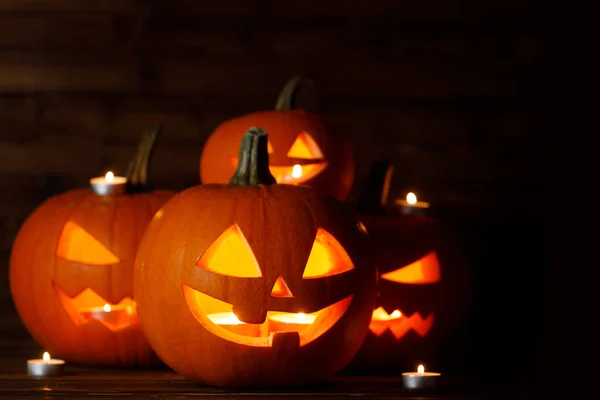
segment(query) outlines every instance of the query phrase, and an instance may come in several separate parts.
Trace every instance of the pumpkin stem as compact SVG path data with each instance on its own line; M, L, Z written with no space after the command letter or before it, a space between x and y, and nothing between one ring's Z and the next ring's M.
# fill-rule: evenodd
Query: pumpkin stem
M362 192L359 197L357 206L357 210L360 214L367 215L385 215L390 183L393 172L393 166L389 160L381 160L373 163Z
M302 83L308 84L312 84L313 81L302 76L298 75L291 78L286 84L280 93L275 106L275 110L287 110L294 109L299 88Z
M244 135L240 148L237 169L234 175L229 182L229 184L236 185L255 185L262 184L267 185L276 183L275 179L270 172L269 167L268 142L268 133L259 127L251 127Z
M127 193L138 192L144 192L149 190L148 179L148 163L157 137L162 128L159 124L158 126L152 126L143 134L134 157L129 164L126 176L128 180L127 183Z

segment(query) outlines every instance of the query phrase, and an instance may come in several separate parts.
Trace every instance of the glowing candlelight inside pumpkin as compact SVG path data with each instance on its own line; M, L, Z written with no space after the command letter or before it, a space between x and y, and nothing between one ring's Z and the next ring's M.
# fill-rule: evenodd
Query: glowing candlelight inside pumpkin
M239 320L236 315L232 312L222 312L218 313L214 313L209 315L209 319L214 323L226 329L231 332L235 333L239 335L250 336L256 337L260 336L260 325L256 324L247 324Z
M410 192L406 194L406 199L399 199L395 200L395 204L400 207L403 214L408 215L420 215L424 214L426 209L427 209L431 206L428 202L420 201L418 199L414 192Z
M103 177L97 177L90 179L90 183L92 191L96 194L101 196L112 195L124 194L127 182L127 177L115 176L112 171L108 171Z
M295 164L292 169L292 173L291 174L292 178L297 179L301 177L303 173L303 170L301 165L297 164Z
M82 321L96 320L114 331L134 325L138 323L138 319L135 310L135 302L129 298L125 298L119 304L110 304L106 303L101 306L89 306L81 309L81 315Z
M27 363L28 375L32 377L54 377L63 375L65 362L64 360L56 359L51 359L49 352L44 352L42 358L43 359L36 359L28 360Z
M416 372L408 372L402 373L402 378L404 387L410 390L416 389L420 389L433 388L437 386L441 374L433 372L425 372L425 369L423 365L419 365Z
M110 312L111 310L111 306L109 304L105 304L103 307L103 310L106 312Z

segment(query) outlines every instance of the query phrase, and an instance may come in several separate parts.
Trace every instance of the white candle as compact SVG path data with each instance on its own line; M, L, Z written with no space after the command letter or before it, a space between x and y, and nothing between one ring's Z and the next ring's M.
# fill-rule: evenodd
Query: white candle
M402 199L398 199L395 201L396 205L400 206L402 213L406 215L423 215L430 206L429 202L418 201L417 196L413 192L409 192L406 196L406 200Z
M405 388L410 390L419 389L433 388L437 386L441 374L433 372L425 372L423 365L419 365L416 372L408 372L402 373L402 380Z
M32 377L55 377L62 376L64 372L65 361L58 359L52 359L48 352L44 352L42 359L33 359L27 361L28 375Z
M108 171L105 176L101 177L97 177L90 179L90 183L92 191L96 194L100 196L114 195L118 195L124 193L126 188L127 181L127 177L115 176L112 171Z

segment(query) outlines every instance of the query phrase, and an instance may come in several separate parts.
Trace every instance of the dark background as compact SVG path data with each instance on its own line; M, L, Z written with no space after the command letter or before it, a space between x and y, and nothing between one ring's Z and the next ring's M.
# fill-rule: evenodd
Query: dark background
M472 270L472 307L461 339L451 351L450 371L475 373L491 379L530 379L540 366L549 265L546 179L547 153L545 137L540 133L541 69L546 48L540 33L540 15L529 1L487 1L307 0L301 1L231 0L205 1L183 0L157 1L0 0L0 273L0 342L9 346L28 336L11 305L7 268L12 241L25 217L47 197L80 186L109 169L123 173L141 132L150 124L162 122L164 129L150 170L154 186L177 190L199 183L198 168L202 144L220 121L251 111L272 108L281 87L295 73L309 74L317 86L301 93L300 104L329 118L332 126L351 143L356 163L356 178L349 202L355 201L373 161L389 157L396 167L390 195L394 199L413 187L433 204L435 213L454 235Z

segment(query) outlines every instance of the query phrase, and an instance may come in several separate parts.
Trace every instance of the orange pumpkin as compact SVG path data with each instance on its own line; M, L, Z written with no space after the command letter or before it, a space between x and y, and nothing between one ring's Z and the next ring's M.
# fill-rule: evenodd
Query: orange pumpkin
M154 214L172 194L165 191L146 191L146 172L149 154L159 130L152 130L145 135L137 154L129 169L127 190L133 194L111 195L98 195L88 189L78 189L51 198L38 207L23 224L14 242L10 263L10 283L13 299L22 321L34 338L51 354L79 364L117 366L147 365L157 360L139 326L133 294L133 265L138 245L146 228Z
M360 219L368 231L378 272L378 286L376 303L367 337L348 370L372 373L396 374L402 371L412 370L420 363L434 367L443 357L444 342L449 343L465 315L469 298L468 271L454 244L442 231L433 218L426 216L408 217L389 212L386 208L388 190L393 170L388 160L375 164L359 201L358 210L361 214Z
M221 183L226 184L236 169L238 162L237 152L239 144L246 130L253 126L259 126L269 132L268 148L270 161L269 168L277 183L308 185L318 192L330 194L341 201L345 200L350 191L354 177L354 164L350 147L345 141L331 133L323 117L300 109L293 109L295 95L299 85L303 80L299 77L293 77L280 94L275 110L251 113L225 122L216 128L204 146L200 162L200 177L203 184Z
M375 284L375 271L365 245L366 238L352 214L330 196L320 195L305 187L276 184L268 168L267 135L262 129L252 128L244 136L237 170L229 185L203 185L190 188L167 202L151 223L140 246L136 262L134 292L142 325L152 346L163 361L185 377L213 385L228 387L282 386L304 384L328 378L350 361L365 337L373 307Z

